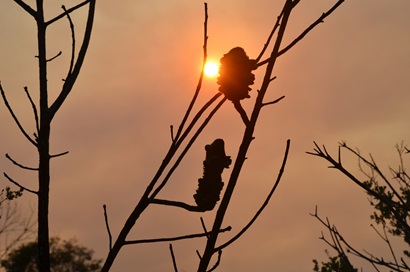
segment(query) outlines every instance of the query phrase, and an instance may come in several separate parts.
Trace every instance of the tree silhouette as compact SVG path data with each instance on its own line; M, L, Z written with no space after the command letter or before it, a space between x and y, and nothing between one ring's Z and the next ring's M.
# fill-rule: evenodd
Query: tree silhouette
M74 240L62 240L57 237L52 237L50 243L50 270L54 272L93 272L99 271L101 260L96 260L92 258L93 252L85 247L80 245ZM39 271L38 249L37 242L33 242L24 244L10 252L6 258L0 262L1 266L6 269L7 272L24 272L28 271L33 272Z
M330 223L329 219L322 219L319 215L317 211L312 215L319 220L329 233L330 239L322 235L321 239L325 241L331 248L337 252L337 257L329 257L329 262L322 263L324 268L335 262L346 263L350 264L348 253L357 256L371 264L377 272L381 268L386 268L392 271L410 271L410 252L407 250L399 251L390 240L389 236L396 236L402 238L404 243L404 248L410 246L410 177L406 169L404 156L410 153L410 150L402 144L396 147L400 162L397 168L390 168L391 178L388 178L382 171L372 156L368 159L361 155L359 151L351 148L344 142L339 144L338 158L336 159L330 155L324 146L320 147L315 143L316 147L313 152L307 153L324 159L330 163L330 168L337 169L367 193L370 204L374 210L371 218L376 224L371 226L386 246L390 256L377 256L366 250L360 250L346 239L337 228ZM364 179L358 177L349 170L345 168L342 162L342 150L346 150L358 159L360 172L364 175ZM316 268L318 263L315 260Z
M36 8L33 8L21 0L15 0L16 3L30 15L32 16L36 23L37 27L38 64L39 80L39 103L34 103L27 86L23 87L33 111L36 131L32 135L23 126L14 112L6 97L6 93L0 83L0 91L4 102L13 119L23 135L37 150L39 159L39 163L37 167L29 167L16 161L9 155L6 156L11 162L22 169L30 171L36 171L38 174L38 190L31 189L27 186L4 173L5 177L12 183L22 189L37 196L38 200L38 236L39 270L43 272L50 272L49 249L49 224L48 220L49 204L50 182L50 160L68 153L52 154L50 150L50 134L51 124L53 119L72 89L83 64L90 40L93 23L95 7L95 0L86 0L68 9L63 4L62 8L64 11L48 20L46 17L43 0L36 0ZM61 50L57 55L50 57L47 53L47 48L46 35L48 27L65 17L68 19L72 40L71 59L69 65L68 72L64 79L59 93L56 99L49 105L49 89L47 73L49 63L61 55ZM76 52L76 35L73 23L69 14L86 5L89 5L88 15L83 39L78 52Z
M203 254L197 251L200 260L198 271L202 272L215 270L220 263L223 249L230 245L243 235L252 225L267 205L280 181L285 167L290 146L288 139L284 154L283 162L276 179L264 202L254 215L244 227L223 244L217 245L219 233L230 230L230 226L223 228L222 224L251 144L254 139L254 131L262 109L270 105L274 105L285 97L283 96L271 101L266 101L265 97L271 82L275 79L273 73L277 60L299 42L311 31L342 4L343 0L336 1L332 7L309 26L289 44L284 45L283 40L289 19L294 8L299 4L300 0L286 0L274 26L257 58L249 58L243 48L235 47L221 59L221 71L218 79L219 91L195 113L192 112L202 85L203 69L199 77L197 88L185 114L175 134L171 125L171 135L172 143L159 168L140 199L129 216L113 244L112 236L109 226L109 218L104 204L104 213L109 239L109 252L101 271L109 271L114 261L122 248L127 245L145 243L172 241L197 237L206 237L207 241ZM202 200L193 205L178 201L161 199L157 197L194 142L226 100L230 100L244 124L244 128L242 140L232 164L232 169L215 215L212 228L209 232L202 219L203 232L185 236L135 240L127 240L128 235L142 214L149 205L162 205L181 208L191 212L203 212L211 209L219 198L219 193L222 186L220 179L220 173L228 164L228 160L224 152L215 157L216 165L209 157L209 153L213 148L214 142L205 147L207 154L204 162L205 172L209 166L217 168L212 170L219 174L213 176L213 185L206 184L206 174L199 182L199 187L195 199ZM249 93L250 87L254 82L254 76L252 70L264 69L262 84L255 92ZM207 57L207 48L208 36L207 31L208 11L205 3L204 41L203 68ZM241 105L242 99L253 99L254 106L249 113ZM178 271L176 259L171 245L169 245L175 271ZM202 190L207 191L208 198L203 197ZM272 51L262 60L268 49ZM215 255L216 260L212 265L211 261ZM198 126L197 130L193 131L194 126ZM207 111L208 115L204 116Z

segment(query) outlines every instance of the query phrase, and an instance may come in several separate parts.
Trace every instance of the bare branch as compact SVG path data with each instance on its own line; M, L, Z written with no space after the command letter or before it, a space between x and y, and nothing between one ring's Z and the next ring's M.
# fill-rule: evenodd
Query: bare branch
M112 248L112 237L108 221L108 217L105 203L103 206L105 222L107 231L108 232L109 240L109 250L113 249Z
M72 40L72 46L70 63L69 70L66 78L70 77L69 76L72 72L74 63L75 53L75 32L74 25L71 18L70 13L67 12L67 10L64 5L62 5L62 9L66 12L67 18L69 22L71 32Z
M65 155L69 153L69 151L66 151L64 152L52 155L50 155L50 158L54 158Z
M268 204L272 196L280 182L282 176L284 172L290 147L290 140L287 140L287 143L285 152L281 168L280 169L276 180L273 187L272 188L261 207L259 209L254 216L244 228L236 235L227 242L218 247L214 250L215 252L219 251L228 246L242 236L251 226L256 220L261 213L262 213L264 209Z
M235 108L237 110L241 117L246 127L249 123L249 119L239 100L234 100L236 101L232 101Z
M27 12L31 15L37 20L37 12L27 4L21 0L13 0L19 5Z
M37 147L37 143L28 135L17 118L8 102L7 98L6 97L0 81L0 91L4 102L8 110L18 127L22 133L33 145Z
M281 97L273 101L264 103L263 102L262 107L265 106L275 104L279 102L280 101L285 98L285 96L281 96Z
M222 250L219 250L218 253L217 260L213 267L209 270L206 272L211 272L215 270L219 265L221 260Z
M192 145L203 130L212 118L215 113L216 113L226 100L225 96L215 107L209 114L208 116L192 137L171 168L160 185L155 190L150 197L151 199L154 198L165 185L169 179L172 174L178 166L181 161ZM187 129L184 133L180 138L179 141L182 141L187 135L187 134L192 127L191 124L193 123L191 122ZM210 104L209 105L213 102L212 99L219 97L222 93L218 93L206 104ZM197 115L201 114L200 113L199 111Z
M207 232L203 233L193 234L187 235L174 237L164 238L145 239L141 240L136 240L126 241L125 240L124 245L136 244L147 243L164 242L167 242L181 240L196 238L199 238L208 236L211 232ZM219 230L219 233L224 233L222 232L230 231L232 228L229 226L225 228Z
M174 201L169 200L157 199L154 198L149 200L151 204L156 204L170 206L179 207L192 212L205 212L205 210L204 209L197 206L193 206L185 203L184 202Z
M279 51L277 57L281 56L304 38L309 32L315 28L318 24L323 22L325 18L329 16L334 11L345 1L343 0L339 0L335 5L326 12L324 13L313 23L304 31L294 40L287 46L283 49ZM264 64L268 63L270 58L267 59L259 63L258 62L258 66L264 65Z
M7 159L8 159L14 164L19 167L23 169L30 170L38 171L39 170L38 168L28 167L21 164L20 164L14 160L8 155L10 154L7 154L5 155Z
M176 141L175 140L174 136L173 125L170 125L170 133L172 142Z
M90 2L94 0L87 0L67 10L63 13L62 13L54 18L45 23L46 25L46 26L51 24L67 15L68 14L85 5L88 3L92 3Z
M277 18L276 22L264 46L259 55L256 59L256 62L259 62L269 45L272 38L277 29L280 25L280 23L279 23L283 16L284 12L284 8L283 8L280 14ZM257 66L260 66L258 63Z
M27 188L23 186L19 183L14 180L5 173L3 173L6 178L12 183L19 187L20 188L21 188L29 192L37 195L39 193L36 191L34 191Z
M26 87L25 85L24 90L29 100L32 107L35 120L37 134L38 134L40 130L39 127L39 118L37 109L36 105L31 97L31 95L29 93L27 86Z
M178 272L178 270L175 257L173 250L172 244L169 244L169 247L172 260L174 269L175 272Z
M93 25L94 16L95 8L95 0L88 0L66 11L69 12L89 2L89 6L88 17L84 36L83 40L77 59L71 72L64 82L62 90L54 102L49 109L49 116L50 120L52 120L57 111L61 106L65 100L72 89L82 67L91 37L91 32ZM63 16L67 15L64 11Z
M49 59L46 60L46 62L50 62L58 57L62 54L62 51L58 51L60 52L58 53L53 57Z
M184 126L187 121L188 118L197 98L202 87L202 83L204 74L204 70L207 58L207 42L208 38L207 34L208 16L208 12L207 3L204 3L204 10L205 14L204 25L203 48L203 56L202 67L199 78L197 86L192 99L182 120L175 137L175 141L179 140L179 138L183 130Z
M206 234L208 232L204 221L202 217L200 217L201 224L204 231Z

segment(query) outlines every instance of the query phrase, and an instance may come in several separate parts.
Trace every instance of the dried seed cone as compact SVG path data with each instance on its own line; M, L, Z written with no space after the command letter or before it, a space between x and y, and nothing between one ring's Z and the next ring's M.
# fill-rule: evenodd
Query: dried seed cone
M235 47L222 57L220 61L221 62L220 71L219 69L220 76L218 77L217 84L220 85L219 91L225 95L227 99L232 101L245 99L250 97L248 92L252 89L248 86L254 84L255 77L252 71L256 69L256 60L250 60L243 48L239 47Z
M217 139L211 144L205 146L206 154L206 158L203 163L204 169L203 177L198 180L198 188L194 197L195 201L200 208L204 211L209 211L213 209L220 198L220 193L222 189L224 184L221 175L224 168L228 168L231 163L230 156L225 156L224 145L224 141L221 139Z

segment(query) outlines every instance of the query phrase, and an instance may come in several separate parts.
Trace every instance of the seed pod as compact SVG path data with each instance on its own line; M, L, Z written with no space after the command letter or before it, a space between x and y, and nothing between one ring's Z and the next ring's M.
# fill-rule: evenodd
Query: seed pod
M219 91L225 95L227 99L232 101L245 99L250 97L248 93L252 89L248 86L254 84L255 77L252 71L256 69L256 60L250 60L243 48L239 47L235 47L222 57L220 61L221 62L220 71L219 70L220 75L217 80L217 84L220 85Z
M205 146L206 154L206 158L203 163L203 177L198 180L198 188L194 197L195 201L200 209L203 211L209 211L213 209L220 198L220 193L222 189L224 184L221 175L224 168L228 168L231 163L230 156L226 156L224 148L224 141L221 139L217 139L211 144Z

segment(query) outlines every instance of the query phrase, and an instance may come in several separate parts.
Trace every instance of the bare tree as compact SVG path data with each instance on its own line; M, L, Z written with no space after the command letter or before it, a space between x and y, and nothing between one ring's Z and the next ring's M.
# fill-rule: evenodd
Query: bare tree
M0 260L4 258L8 253L12 249L20 243L32 238L35 228L36 222L33 216L35 212L31 211L26 215L22 215L17 203L11 200L18 198L22 195L22 190L14 191L11 190L10 187L7 187L0 192Z
M171 133L172 143L157 172L147 187L143 195L129 216L114 243L112 243L112 237L108 222L108 216L104 204L104 213L109 239L109 253L101 271L109 271L113 263L123 246L142 243L172 241L206 236L207 242L203 253L197 252L200 260L198 270L202 272L215 270L220 262L223 249L233 243L247 231L259 216L268 203L279 183L283 174L291 142L288 139L284 155L283 162L275 181L263 204L255 214L243 228L225 243L217 245L219 233L230 230L230 226L222 228L223 221L251 144L254 139L254 131L262 109L270 105L274 105L285 97L283 96L271 101L266 101L265 97L271 82L275 79L273 72L278 59L300 41L343 3L343 0L336 1L330 9L324 13L289 44L283 45L283 39L288 22L295 7L299 4L300 0L286 0L274 26L258 57L251 59L247 56L244 49L237 47L228 52L221 60L220 76L218 79L219 91L193 115L192 110L201 89L203 74L202 70L194 95L182 120L175 134L171 125ZM230 165L230 156L225 155L223 139L218 139L206 146L206 157L204 163L204 175L199 180L199 187L194 197L196 205L172 200L158 199L157 195L167 183L170 177L178 166L194 142L214 115L226 101L230 100L244 124L243 137L234 161L231 173L216 213L212 228L209 232L201 219L204 232L185 236L154 239L132 240L127 240L127 236L143 212L150 204L178 207L191 212L205 212L213 209L220 198L220 194L223 184L221 178L222 170ZM254 98L254 106L250 112L246 112L240 101L249 97L250 86L255 80L251 71L264 68L263 81ZM208 18L207 5L205 5L204 40L203 68L207 57L207 24ZM173 262L174 270L178 272L176 258L170 244L171 255ZM268 49L271 50L267 57L263 58ZM216 256L214 264L210 261ZM193 131L194 126L198 126L197 130ZM208 115L204 116L207 111ZM174 158L175 162L171 163Z
M38 190L28 188L27 186L4 173L4 176L12 183L22 189L37 196L38 200L38 229L39 265L40 271L46 272L50 271L49 256L49 225L48 220L50 180L50 159L58 157L67 154L68 152L53 154L50 151L50 130L52 121L55 115L71 91L82 67L90 40L93 23L95 7L95 0L86 0L68 9L63 4L62 12L50 19L46 19L46 17L43 0L37 0L35 9L21 0L14 1L31 16L35 20L37 27L38 64L39 70L39 104L35 103L30 94L28 87L23 87L33 111L36 131L33 134L28 132L22 125L8 101L4 89L0 83L0 91L4 102L13 119L21 132L26 138L37 150L39 159L39 163L37 167L29 167L14 160L11 156L5 155L11 162L22 169L30 171L36 171L38 174ZM57 55L50 57L47 53L47 45L46 38L47 28L63 18L67 18L71 32L72 42L71 58L67 74L63 80L63 83L56 99L49 104L49 90L47 74L48 68L48 63L61 55L61 50ZM89 5L88 15L83 38L78 53L76 51L77 49L75 28L72 20L69 14L86 5Z
M350 264L349 257L349 253L369 262L375 269L375 271L380 271L380 268L386 268L390 271L410 271L410 253L407 249L400 252L391 242L391 236L396 236L402 238L404 243L404 248L410 246L410 177L405 167L404 156L410 152L408 148L402 144L395 146L399 157L399 164L397 168L389 168L391 173L391 178L388 178L382 171L370 153L368 159L361 155L359 151L351 148L345 142L339 143L339 149L337 159L330 155L324 146L320 147L315 143L316 147L313 152L307 153L324 159L330 163L330 168L337 169L367 193L370 204L374 209L371 219L377 224L371 226L379 237L385 244L390 256L377 256L369 251L365 250L360 250L345 238L335 225L330 223L329 219L322 219L316 210L313 216L318 219L327 230L330 236L330 239L322 235L321 239L325 241L331 248L337 252L337 258ZM358 159L360 173L364 174L364 178L360 178L353 174L350 170L346 169L342 162L342 150L346 150Z

